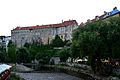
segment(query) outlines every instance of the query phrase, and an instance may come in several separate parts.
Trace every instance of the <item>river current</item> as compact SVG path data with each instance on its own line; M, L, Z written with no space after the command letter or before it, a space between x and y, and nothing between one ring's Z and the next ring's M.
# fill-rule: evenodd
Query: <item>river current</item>
M84 80L77 77L73 76L63 73L15 73L18 75L22 78L24 78L24 80Z

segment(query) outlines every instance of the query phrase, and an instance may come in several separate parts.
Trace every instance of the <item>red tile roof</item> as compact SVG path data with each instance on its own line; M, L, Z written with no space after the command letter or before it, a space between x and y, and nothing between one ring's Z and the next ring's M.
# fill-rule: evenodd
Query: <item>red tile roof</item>
M71 20L67 21L62 22L64 23L55 24L43 25L39 25L26 27L17 27L14 29L12 30L23 30L30 29L28 30L32 29L30 30L36 29L43 28L56 27L54 28L60 27L69 26L67 25L77 24L76 20Z
M104 19L102 18L106 15L104 14L98 17L101 19Z
M101 21L105 15L106 14L102 14L104 15L98 16ZM92 22L96 21L96 17L90 21L92 21ZM89 22L88 21L85 23L84 24L88 24ZM79 26L83 26L83 24L79 24L81 25Z

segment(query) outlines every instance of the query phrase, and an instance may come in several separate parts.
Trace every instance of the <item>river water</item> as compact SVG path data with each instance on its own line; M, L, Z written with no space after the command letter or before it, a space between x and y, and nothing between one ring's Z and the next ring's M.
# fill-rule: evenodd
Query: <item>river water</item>
M63 73L15 73L18 75L22 78L24 78L26 80L84 80L77 77L73 76Z

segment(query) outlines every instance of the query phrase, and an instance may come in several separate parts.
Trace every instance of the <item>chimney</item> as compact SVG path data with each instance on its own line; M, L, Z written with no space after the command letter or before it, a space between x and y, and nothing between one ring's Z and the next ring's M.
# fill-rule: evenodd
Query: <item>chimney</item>
M88 19L87 22L90 22L92 20Z
M114 7L113 10L117 9L117 7Z
M81 22L80 26L83 26L84 24L85 23Z
M104 10L104 14L107 14L106 10L105 12Z
M63 23L64 23L63 19L62 22Z
M95 18L98 18L100 16L95 16Z
M98 21L99 20L99 16L95 16L96 21Z

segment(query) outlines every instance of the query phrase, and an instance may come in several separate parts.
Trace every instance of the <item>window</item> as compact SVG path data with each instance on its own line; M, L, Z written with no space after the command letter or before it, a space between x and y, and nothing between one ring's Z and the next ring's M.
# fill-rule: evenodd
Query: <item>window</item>
M57 34L61 34L61 28L56 28L56 32Z
M111 14L111 12L109 12L108 15L109 17Z

